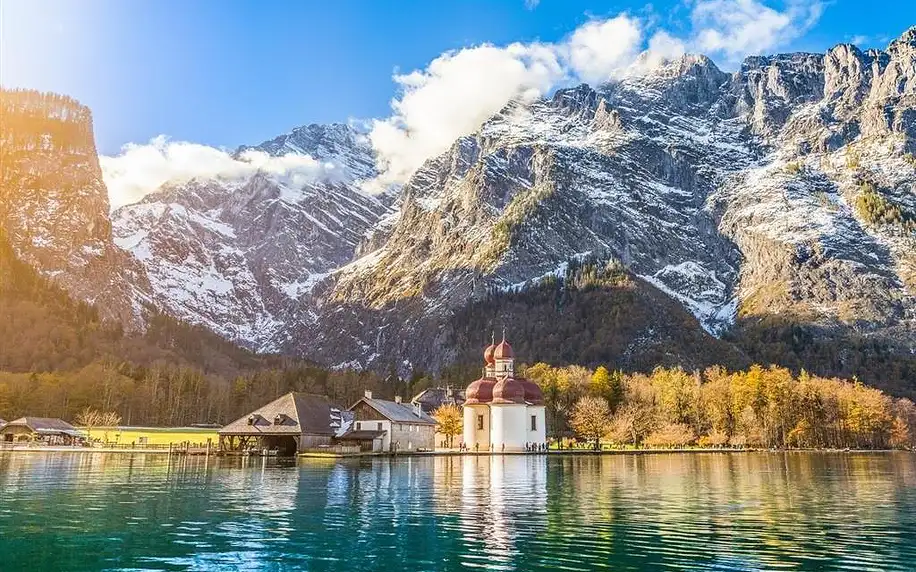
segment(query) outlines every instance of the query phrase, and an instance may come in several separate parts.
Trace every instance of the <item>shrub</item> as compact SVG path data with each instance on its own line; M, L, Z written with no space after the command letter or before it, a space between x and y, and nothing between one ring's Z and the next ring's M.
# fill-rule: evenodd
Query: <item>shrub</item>
M855 209L860 218L871 224L899 224L904 222L904 216L899 207L890 202L879 193L873 184L869 182L865 182L859 186L859 193L855 200Z
M846 164L848 168L854 170L860 168L860 158L859 153L851 149L847 151L846 158Z

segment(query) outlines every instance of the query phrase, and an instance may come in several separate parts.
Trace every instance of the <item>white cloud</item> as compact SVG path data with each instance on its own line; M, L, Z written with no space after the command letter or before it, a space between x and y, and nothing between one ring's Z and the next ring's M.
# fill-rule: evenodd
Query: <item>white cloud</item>
M626 66L638 51L641 35L638 22L625 14L609 20L589 22L575 31L566 41L554 44L533 43L527 44L516 43L505 47L485 45L444 53L432 61L426 68L392 78L401 88L400 97L392 100L393 116L374 122L369 138L378 154L383 184L403 182L427 159L446 150L458 137L472 132L512 99L529 99L542 96L559 83L575 79L598 83L611 78L615 71Z
M626 15L621 15L604 21L591 21L578 28L571 36L566 44L558 47L559 51L567 51L569 64L577 77L587 83L594 84L605 82L632 62L639 53L642 40L641 25L639 21Z
M260 151L247 150L236 159L223 150L194 143L168 141L166 137L160 135L146 144L128 144L123 147L120 154L114 157L100 156L100 162L112 209L138 201L167 182L180 183L195 179L243 179L259 171L281 178L290 184L300 186L317 179L336 176L334 165L320 162L306 155L288 154L277 158Z
M822 2L791 2L784 11L778 11L754 0L701 0L694 6L691 16L694 33L692 48L707 55L722 55L731 63L751 54L759 54L784 45L799 37L817 22L823 10Z
M447 149L457 137L471 132L513 98L529 99L542 95L563 78L565 72L553 47L536 44L513 44L504 48L486 45L445 53L433 60L425 70L395 76L394 80L402 89L401 97L391 101L394 114L388 119L374 122L370 138L379 158L380 166L385 173L383 179L392 182L403 181L428 158Z
M823 3L793 0L781 12L755 0L697 0L691 11L691 29L683 38L658 29L645 43L644 32L654 26L648 21L624 14L612 18L591 20L575 30L565 39L556 43L518 43L505 47L486 45L445 53L436 58L424 69L392 78L402 91L391 103L393 114L389 119L374 121L370 137L379 158L380 184L403 183L427 159L443 152L459 137L471 133L512 98L530 98L544 95L561 84L580 81L596 84L618 77L629 68L630 72L691 52L702 53L733 65L746 55L763 53L781 47L802 35L817 21L823 10Z

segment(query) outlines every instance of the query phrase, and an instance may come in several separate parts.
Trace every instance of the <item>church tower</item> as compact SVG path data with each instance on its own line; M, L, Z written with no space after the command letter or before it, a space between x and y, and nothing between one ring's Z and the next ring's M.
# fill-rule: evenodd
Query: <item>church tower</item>
M502 340L494 349L493 355L495 364L496 378L510 378L514 377L514 354L511 346L506 340L504 330Z

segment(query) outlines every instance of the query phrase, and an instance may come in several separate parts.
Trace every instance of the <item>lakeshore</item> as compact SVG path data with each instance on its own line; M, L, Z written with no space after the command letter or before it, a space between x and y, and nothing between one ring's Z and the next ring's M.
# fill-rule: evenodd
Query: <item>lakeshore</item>
M757 453L800 453L855 454L905 452L912 451L896 449L777 449L755 448L656 448L606 449L596 450L584 448L549 449L541 452L509 451L504 452L444 450L426 451L336 453L332 452L308 451L289 457L281 456L282 459L307 458L330 458L334 459L359 458L436 457L489 457L512 456L534 457L551 456L577 456L680 454L734 454ZM16 445L14 446L0 446L0 453L21 453L36 454L47 453L137 455L172 456L191 456L279 458L275 455L253 454L249 455L231 454L199 447L184 449L179 447L169 448L82 447L76 446L38 446Z

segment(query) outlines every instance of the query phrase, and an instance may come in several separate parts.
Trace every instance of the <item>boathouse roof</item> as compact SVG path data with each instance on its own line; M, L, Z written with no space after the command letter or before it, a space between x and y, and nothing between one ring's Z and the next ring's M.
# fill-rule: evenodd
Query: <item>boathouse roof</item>
M28 417L22 417L6 423L0 423L0 428L5 429L13 427L24 427L35 433L44 434L64 434L77 437L83 436L81 432L74 426L58 418Z
M290 435L308 434L319 435L334 435L341 423L340 410L333 407L326 396L295 392L291 392L225 426L217 432L221 435L262 435L266 434L281 435L285 434Z

